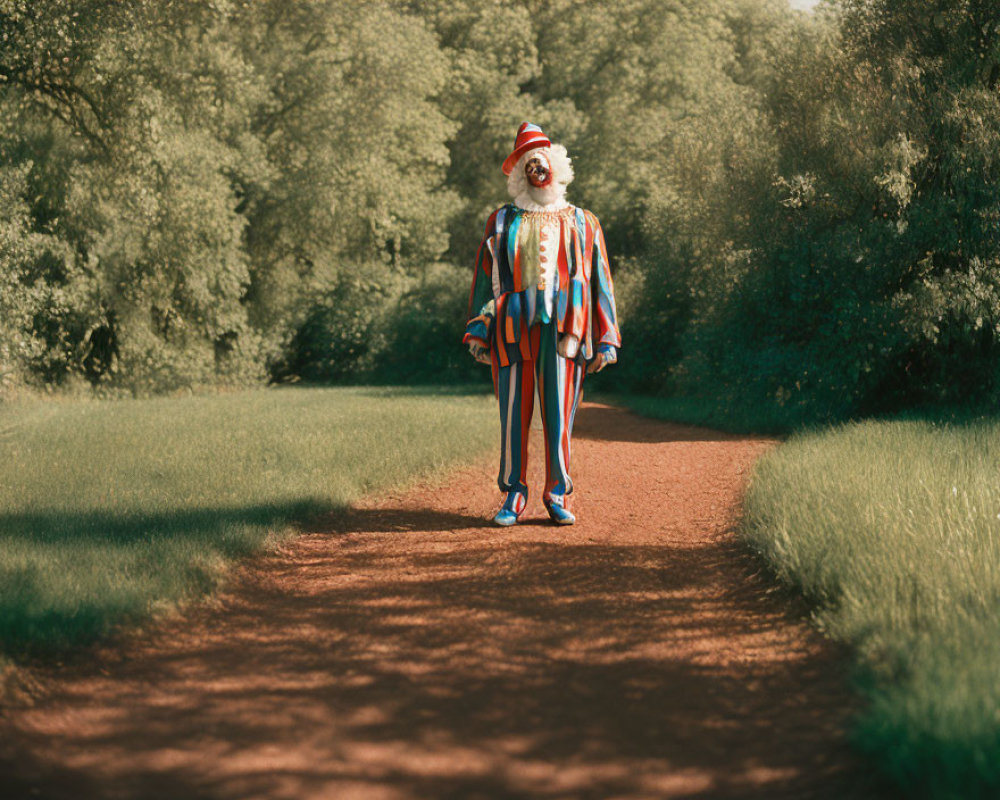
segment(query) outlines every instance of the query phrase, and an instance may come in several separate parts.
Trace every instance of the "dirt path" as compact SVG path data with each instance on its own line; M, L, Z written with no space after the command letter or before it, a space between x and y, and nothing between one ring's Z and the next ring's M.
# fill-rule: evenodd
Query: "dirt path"
M87 663L63 666L48 676L54 693L33 707L7 710L0 726L0 798L263 798L363 800L517 798L848 798L872 796L863 772L841 738L852 701L843 682L844 665L783 598L774 595L733 541L732 526L749 466L772 443L647 420L593 403L581 409L574 445L577 526L559 529L547 522L537 496L530 500L525 525L503 530L485 525L498 503L493 459L453 475L446 486L379 498L302 536L279 553L243 568L228 593L122 648L108 648ZM541 437L533 432L532 487L540 485Z

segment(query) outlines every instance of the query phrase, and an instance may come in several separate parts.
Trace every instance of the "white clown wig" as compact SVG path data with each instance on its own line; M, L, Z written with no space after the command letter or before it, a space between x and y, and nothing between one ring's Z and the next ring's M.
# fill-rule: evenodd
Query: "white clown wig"
M554 144L550 146L532 149L523 154L508 177L507 182L508 193L517 206L529 210L543 210L551 208L560 208L566 205L565 197L566 187L574 178L573 168L565 146L558 144ZM540 188L532 186L528 181L525 172L525 165L534 155L541 155L549 162L553 180L548 186Z

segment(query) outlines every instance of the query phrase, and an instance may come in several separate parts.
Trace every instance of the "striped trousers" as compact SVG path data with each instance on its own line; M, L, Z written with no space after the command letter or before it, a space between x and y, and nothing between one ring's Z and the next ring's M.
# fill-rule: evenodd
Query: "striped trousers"
M494 352L493 361L493 376L495 392L499 401L501 424L501 457L498 484L502 491L520 490L528 497L526 479L529 429L533 411L536 381L544 434L546 475L543 500L548 502L552 496L572 493L573 485L569 474L572 426L581 396L584 368L574 361L560 356L557 351L558 334L556 324L552 321L533 324L528 330L531 358L500 367Z

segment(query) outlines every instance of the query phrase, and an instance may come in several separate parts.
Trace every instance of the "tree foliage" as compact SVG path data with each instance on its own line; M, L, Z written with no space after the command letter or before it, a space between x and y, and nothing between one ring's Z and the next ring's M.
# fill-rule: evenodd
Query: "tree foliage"
M488 212L506 198L500 166L520 120L534 120L571 150L577 175L569 198L600 215L612 255L627 345L618 366L598 379L637 390L698 396L724 412L735 403L765 405L796 419L829 418L999 392L996 337L1000 327L997 178L1000 137L1000 13L987 0L828 0L815 15L792 12L783 0L627 0L613 5L572 0L426 0L301 0L0 0L0 367L5 385L71 382L81 376L97 386L142 393L205 383L275 380L407 380L476 374L457 344L470 264Z
M989 397L998 390L996 336L1000 328L1000 274L998 256L1000 117L996 84L1000 70L996 40L1000 14L991 4L970 2L847 2L795 31L774 61L773 77L762 106L774 148L757 152L756 165L733 185L748 224L734 229L734 251L746 255L733 278L713 272L714 301L701 307L684 337L686 356L673 372L682 391L720 391L724 404L755 403L784 408L791 420L834 419L926 403L961 402Z
M25 372L48 382L83 373L94 382L143 392L223 380L260 380L285 351L313 301L340 283L341 275L392 262L401 276L416 273L448 246L439 225L456 210L456 195L443 184L451 123L432 101L445 79L448 62L423 22L383 6L321 0L292 4L277 2L123 0L115 3L6 0L0 4L0 110L5 121L0 136L0 163L23 178L6 184L17 220L30 232L52 238L68 255L61 271L49 273L53 305L32 316L23 306L21 336L45 344L44 369ZM55 301L61 291L71 298L65 310Z

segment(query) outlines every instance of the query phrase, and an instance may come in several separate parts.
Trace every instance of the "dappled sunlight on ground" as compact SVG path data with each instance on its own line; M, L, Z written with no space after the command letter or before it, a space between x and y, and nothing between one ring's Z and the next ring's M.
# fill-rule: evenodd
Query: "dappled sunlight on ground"
M747 468L771 443L645 420L614 408L584 407L574 445L577 525L566 529L548 525L537 496L531 498L524 525L502 530L485 525L499 503L493 463L476 465L439 484L374 499L343 516L317 521L278 554L248 564L220 599L152 632L47 674L53 693L33 707L11 710L4 724L0 768L19 788L39 787L37 797L248 798L445 798L866 797L872 792L841 736L853 700L844 685L843 662L804 622L788 597L773 594L732 539L732 528ZM534 433L531 490L540 485L541 438Z

